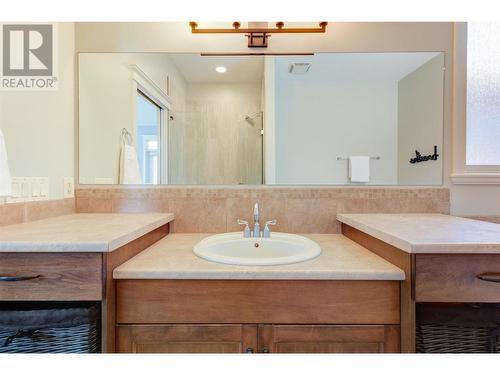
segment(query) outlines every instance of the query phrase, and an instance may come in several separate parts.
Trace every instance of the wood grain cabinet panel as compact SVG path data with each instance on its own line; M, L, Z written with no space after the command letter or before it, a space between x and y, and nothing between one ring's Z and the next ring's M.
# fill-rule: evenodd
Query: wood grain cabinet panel
M205 323L260 324L264 323L301 324L400 324L399 293L399 281L389 281L271 280L117 280L117 323L126 324L170 324L179 323L188 324Z
M373 353L400 352L400 330L398 326L371 325L361 326L341 325L264 325L259 327L259 352L282 353Z
M186 325L117 325L117 336L116 348L118 352L125 353L233 353L254 352L257 347L257 325L206 325L202 324Z
M102 287L102 255L98 253L1 253L0 258L0 276L4 281L0 281L0 301L94 301L101 300L103 294ZM7 277L20 280L16 281L5 281ZM18 279L23 277L27 279Z
M263 325L207 324L175 324L171 325L117 325L117 352L124 353L273 353L391 353L400 351L400 331L399 326L369 325Z
M459 254L447 255L443 254L433 255L427 254L423 255L417 255L416 260L415 293L417 302L471 302L496 303L500 302L500 255L472 254ZM491 279L499 282L481 280L478 276L486 273L492 275Z

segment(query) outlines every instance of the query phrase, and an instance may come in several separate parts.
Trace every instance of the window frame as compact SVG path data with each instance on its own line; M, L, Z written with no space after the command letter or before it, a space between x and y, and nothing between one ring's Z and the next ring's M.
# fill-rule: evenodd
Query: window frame
M467 31L467 22L454 23L454 54L453 85L454 89L453 102L453 172L451 175L451 181L455 184L472 184L476 185L489 184L500 184L500 165L467 165L466 160L467 128Z
M160 127L159 131L160 157L159 184L168 184L169 169L168 160L168 114L171 109L172 101L169 95L161 88L143 71L136 65L130 65L131 76L132 104L132 118L135 123L136 116L136 95L139 90L147 99L151 101L160 108ZM134 139L138 139L133 126L134 135L133 133Z

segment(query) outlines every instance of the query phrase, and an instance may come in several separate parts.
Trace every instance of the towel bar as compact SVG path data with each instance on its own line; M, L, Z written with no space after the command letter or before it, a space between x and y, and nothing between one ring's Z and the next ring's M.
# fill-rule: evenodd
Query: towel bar
M370 156L370 159L380 160L382 158L379 156ZM337 160L349 160L349 158L347 157L339 157L341 156L337 157Z

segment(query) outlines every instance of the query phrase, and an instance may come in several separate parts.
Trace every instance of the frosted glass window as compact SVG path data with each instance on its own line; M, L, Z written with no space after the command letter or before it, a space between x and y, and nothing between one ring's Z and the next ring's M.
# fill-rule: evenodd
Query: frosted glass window
M500 22L489 23L485 22L473 22L467 24L467 130L466 159L467 165L500 165Z

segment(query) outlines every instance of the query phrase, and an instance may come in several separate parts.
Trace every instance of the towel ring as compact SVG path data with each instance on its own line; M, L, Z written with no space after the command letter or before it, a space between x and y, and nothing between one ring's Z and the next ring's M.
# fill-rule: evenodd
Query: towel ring
M130 146L132 146L132 137L129 131L125 128L123 128L121 134L122 142Z

